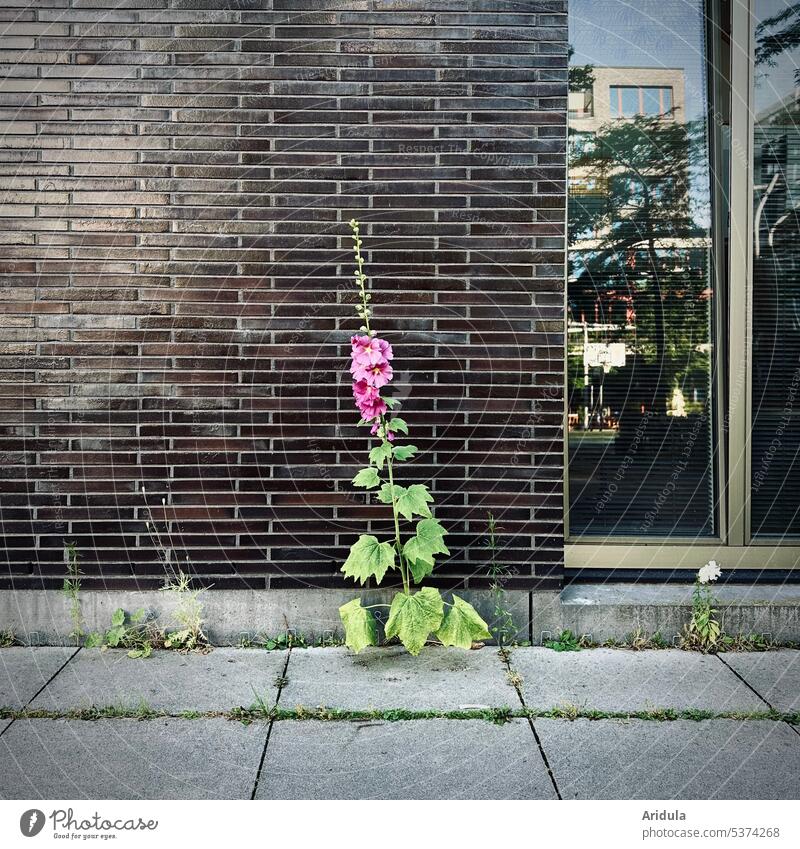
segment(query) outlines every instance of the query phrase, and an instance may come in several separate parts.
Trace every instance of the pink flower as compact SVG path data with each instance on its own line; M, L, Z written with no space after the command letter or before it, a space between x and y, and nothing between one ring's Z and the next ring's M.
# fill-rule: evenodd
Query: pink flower
M386 413L388 409L383 399L378 396L376 398L370 399L358 405L362 418L366 421L370 421L379 417Z
M392 349L388 342L377 337L361 336L351 336L352 354L353 363L366 367L377 364L383 361L393 359L393 353Z
M392 367L386 359L375 364L366 367L359 364L354 361L351 366L351 372L356 381L365 380L369 385L379 388L388 384L392 379L393 375L393 371Z
M387 411L387 407L384 401L381 397L377 388L368 384L364 379L353 383L353 393L358 407L364 420L370 421L382 415Z

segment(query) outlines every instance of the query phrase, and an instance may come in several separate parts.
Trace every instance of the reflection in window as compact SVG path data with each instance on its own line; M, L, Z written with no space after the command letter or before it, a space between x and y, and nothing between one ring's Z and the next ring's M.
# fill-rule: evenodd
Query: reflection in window
M710 262L711 224L704 2L700 0L641 0L634 5L622 0L570 0L571 88L593 89L594 114L570 119L568 332L569 430L569 527L572 535L618 535L649 537L709 535L715 533L715 514L711 320L713 292Z
M752 424L751 447L751 528L754 536L800 536L800 217L800 73L800 3L788 3L784 0L755 0L756 34L755 123L752 170L754 190Z

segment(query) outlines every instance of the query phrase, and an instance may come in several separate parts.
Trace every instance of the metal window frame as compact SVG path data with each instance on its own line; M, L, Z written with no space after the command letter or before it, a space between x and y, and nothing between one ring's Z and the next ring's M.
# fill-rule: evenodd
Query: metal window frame
M717 352L714 385L717 395L715 414L718 451L717 514L718 534L712 538L569 537L568 436L568 369L565 365L564 485L565 569L585 568L612 569L693 569L714 558L727 569L788 570L800 564L800 545L794 540L752 538L750 516L752 387L752 281L753 189L752 162L754 131L754 0L731 0L730 224L727 287L723 289L719 262L715 263L718 292L715 317L714 346ZM719 0L710 0L708 13L719 21ZM712 45L712 61L717 61L719 38ZM564 352L566 361L568 340L565 332ZM565 286L565 309L568 309L568 293ZM715 74L715 87L720 77Z

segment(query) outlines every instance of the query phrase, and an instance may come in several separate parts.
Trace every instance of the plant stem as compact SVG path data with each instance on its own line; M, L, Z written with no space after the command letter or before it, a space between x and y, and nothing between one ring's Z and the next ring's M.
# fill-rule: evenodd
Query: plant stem
M392 496L392 507L394 519L396 539L396 546L399 558L401 574L403 581L405 595L410 595L410 586L408 578L408 571L404 561L404 557L401 542L399 520L394 487L392 458L390 454L386 461ZM388 441L384 444L389 444Z

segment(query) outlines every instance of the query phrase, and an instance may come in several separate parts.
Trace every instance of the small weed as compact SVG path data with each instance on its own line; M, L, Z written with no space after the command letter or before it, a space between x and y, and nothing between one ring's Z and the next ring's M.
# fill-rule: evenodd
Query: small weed
M677 712L671 708L657 708L646 712L648 719L658 721L672 721L680 718Z
M177 576L163 587L162 591L169 594L173 602L172 616L179 627L175 630L166 631L164 635L164 647L182 652L199 651L208 651L209 644L203 629L203 603L200 598L205 589L191 589L191 578L180 569Z
M238 644L238 648L254 648L270 651L309 647L309 641L300 633L291 630L287 631L276 636L272 637L266 635L242 636ZM324 638L323 642L318 642L314 644L323 647L338 645L344 645L343 641L336 641L332 638Z
M251 711L257 712L264 717L271 715L272 709L268 707L262 696L259 695L255 688L252 688L255 699L254 705L251 707Z
M69 613L72 624L72 630L69 636L79 645L84 636L84 623L79 595L81 587L78 550L74 542L66 542L64 548L68 574L63 582L62 593L69 603Z
M519 672L515 670L511 669L506 672L507 682L509 685L519 690L523 683L523 679Z
M498 562L498 553L500 549L498 538L498 528L493 513L488 513L487 522L487 530L484 543L489 553L488 575L490 580L490 590L493 602L492 631L498 644L502 646L513 642L517 632L512 613L508 608L505 585L514 572L507 566Z
M18 642L12 629L0 630L0 648L5 648L17 645Z
M701 721L714 718L714 715L713 711L698 709L689 709L682 712L682 718L694 721Z
M623 642L621 646L635 651L663 649L671 647L670 645L663 637L659 631L649 635L638 626Z
M578 718L581 713L579 706L566 702L552 709L549 713L553 718L567 719L573 721Z
M580 642L570 630L564 630L555 640L551 640L544 643L546 647L558 652L578 651L582 648Z
M88 635L85 642L87 648L99 647L102 651L111 648L119 648L128 649L128 656L132 659L149 657L154 649L160 644L162 637L160 633L151 622L147 621L145 609L140 609L129 615L121 608L117 608L112 615L111 626L104 634L96 632Z
M111 719L130 718L143 720L152 719L166 714L162 712L153 710L145 700L141 700L136 706L113 705L100 707L78 708L66 712L66 718L93 721L101 719Z
M727 652L747 651L754 652L763 652L771 650L777 647L777 643L769 638L765 635L754 634L746 635L729 635L723 634L720 643L720 650Z

